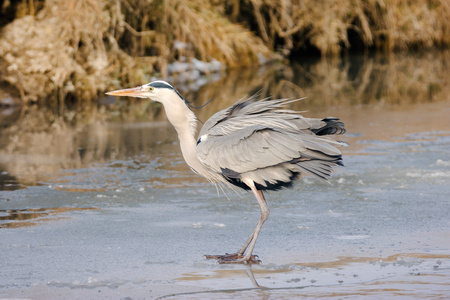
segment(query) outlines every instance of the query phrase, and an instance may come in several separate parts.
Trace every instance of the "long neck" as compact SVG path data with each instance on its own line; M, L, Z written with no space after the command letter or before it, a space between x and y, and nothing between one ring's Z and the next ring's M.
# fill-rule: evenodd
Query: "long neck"
M197 120L194 114L181 100L178 102L172 102L169 104L164 103L163 102L168 119L177 132L180 143L182 154L186 162L193 171L206 178L215 182L220 181L221 176L207 168L200 162L197 156L196 149L197 143L195 137Z

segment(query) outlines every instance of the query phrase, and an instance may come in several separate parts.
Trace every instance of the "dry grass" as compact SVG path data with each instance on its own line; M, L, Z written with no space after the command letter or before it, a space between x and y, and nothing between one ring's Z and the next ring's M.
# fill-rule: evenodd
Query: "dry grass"
M164 75L166 67L166 63L182 57L195 57L206 62L213 58L224 63L229 66L242 66L260 63L259 58L267 58L271 57L271 52L260 39L238 24L233 24L225 17L220 14L208 1L200 0L170 0L158 1L126 0L122 4L123 9L122 13L124 18L117 23L119 28L123 26L124 30L118 30L123 33L117 38L125 48L134 55L139 56L148 55L158 57L158 68Z
M256 65L274 58L273 52L278 52L287 57L295 57L298 52L314 49L324 56L341 54L344 49L364 49L373 48L387 50L430 48L436 46L448 46L450 42L450 3L445 0L334 0L330 1L296 0L236 0L232 1L212 0L82 0L78 1L60 0L33 1L23 0L16 5L16 19L2 28L0 43L0 82L13 88L25 103L41 100L56 103L64 101L68 98L89 102L106 89L113 87L139 84L148 80L148 74L167 75L167 64L184 57L194 57L204 61L215 59L230 67Z

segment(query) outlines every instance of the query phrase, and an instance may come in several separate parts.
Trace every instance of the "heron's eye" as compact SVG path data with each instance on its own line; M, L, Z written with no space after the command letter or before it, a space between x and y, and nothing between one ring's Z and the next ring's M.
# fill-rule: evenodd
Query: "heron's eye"
M147 91L145 92L149 91L151 92L155 89L153 87L146 85L142 85L141 88L142 91Z

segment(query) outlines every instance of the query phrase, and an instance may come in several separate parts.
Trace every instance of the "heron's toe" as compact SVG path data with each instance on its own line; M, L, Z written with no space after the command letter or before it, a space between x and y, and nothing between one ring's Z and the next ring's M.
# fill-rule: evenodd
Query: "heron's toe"
M219 264L259 264L262 262L261 261L257 255L245 256L241 254L237 253L230 254L226 253L225 255L205 255L206 260L207 259L217 259Z
M236 259L219 259L218 262L220 264L261 264L261 260L258 259L256 255L252 255L252 256L248 258L244 257Z
M240 254L236 253L232 253L232 254L227 253L223 255L204 255L206 259L211 259L226 260L230 260L243 258L244 256Z

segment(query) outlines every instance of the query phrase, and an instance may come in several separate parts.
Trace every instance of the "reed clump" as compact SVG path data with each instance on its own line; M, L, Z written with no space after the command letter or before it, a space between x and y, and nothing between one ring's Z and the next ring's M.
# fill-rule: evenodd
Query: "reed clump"
M275 49L279 49L288 54L299 52L317 51L323 55L338 54L345 50L369 48L388 50L395 50L417 48L429 48L435 46L448 46L450 42L450 3L445 0L419 0L415 1L401 0L304 0L300 1L270 0L243 0L225 2L219 1L231 19L245 24L249 28L253 29L264 41L268 45Z
M64 101L67 96L88 102L97 96L98 91L104 90L109 85L105 79L113 77L122 77L128 75L131 80L137 80L131 76L139 77L139 69L135 68L136 73L123 72L123 66L133 67L134 61L124 52L111 41L110 17L105 12L103 3L95 0L69 1L47 0L43 8L34 16L27 16L17 19L3 28L0 43L0 63L3 67L0 73L1 82L8 84L16 89L25 103L46 99L53 101Z

